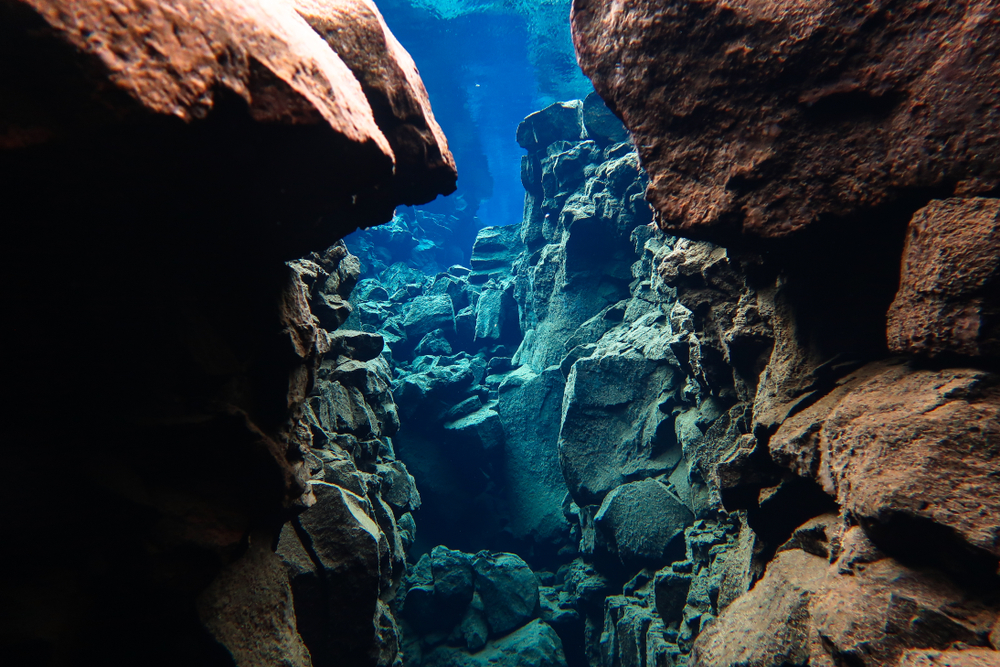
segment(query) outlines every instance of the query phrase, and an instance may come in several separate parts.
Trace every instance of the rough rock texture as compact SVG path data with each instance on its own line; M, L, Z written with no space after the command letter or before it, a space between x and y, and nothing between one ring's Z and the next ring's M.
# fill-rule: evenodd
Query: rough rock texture
M887 331L890 347L894 352L934 357L949 354L976 357L994 357L1000 354L1000 199L969 198L934 201L916 213L910 223L904 249L900 288L890 308Z
M526 192L524 218L519 226L482 229L472 250L471 267L438 269L395 253L401 262L389 265L375 247L362 247L360 261L368 270L355 291L354 310L344 326L382 335L390 352L401 427L392 444L421 488L420 531L412 553L434 557L443 547L517 552L534 568L541 584L539 616L562 638L568 664L577 667L609 661L684 659L701 629L760 576L755 554L763 548L742 515L725 516L723 501L731 486L744 495L776 480L742 473L744 456L758 450L748 407L772 343L768 315L733 254L714 245L670 238L651 226L641 195L645 179L624 129L598 99L553 105L525 119L518 136L529 151L521 165ZM418 664L432 655L457 657L481 649L489 639L488 602L480 593L450 611L442 607L434 572L422 574L423 558L410 570L402 616L406 661ZM441 318L430 333L416 332L415 304L451 300L454 328ZM498 419L503 429L498 440L489 425ZM654 579L661 584L654 604Z
M984 649L969 649L967 650L931 651L915 650L907 651L899 660L898 667L993 667L1000 663L1000 655L995 651Z
M0 661L11 664L277 664L305 664L306 653L295 633L307 624L293 620L272 559L258 552L259 544L272 545L283 523L315 502L306 461L310 430L301 416L329 344L326 330L342 318L353 271L342 247L317 255L307 264L286 262L327 247L357 226L383 223L397 204L427 200L454 187L455 171L411 63L397 50L368 5L336 3L302 12L343 24L337 40L324 41L291 2L0 2L0 194L9 231L4 242L3 340L14 351L3 362L9 409L20 416L3 434L8 442L35 443L5 453L0 482L5 525L22 545L4 553L0 608L20 610L0 638ZM370 75L361 82L335 51L382 40L387 47L359 66ZM73 472L40 493L38 470L41 451ZM379 108L378 94L389 95L401 116ZM311 298L318 279L332 283L323 300ZM247 601L245 616L226 601Z
M479 652L472 654L450 647L438 647L425 657L422 664L428 667L488 667L494 665L503 665L513 667L562 667L566 665L562 644L556 632L548 625L540 620L535 620L522 628L502 638L489 643Z
M335 665L346 659L355 664L391 665L397 660L400 642L398 628L390 607L404 572L405 551L414 541L415 524L411 512L421 507L421 497L406 466L396 458L391 439L401 424L393 399L389 365L381 353L384 344L380 336L363 332L338 330L331 335L331 351L325 356L303 409L302 434L304 461L315 505L283 527L276 546L290 577L299 630L311 654L313 666ZM343 256L336 273L320 254L291 263L311 279L311 303L324 303L336 296L346 302L357 279L358 262L340 243L325 254Z
M667 402L683 456L666 481L698 518L724 511L742 518L737 538L711 546L741 584L720 597L718 617L689 622L700 589L683 560L635 577L608 601L601 649L605 664L778 665L893 665L902 660L962 660L965 653L997 662L989 637L997 614L998 402L995 353L996 208L1000 159L996 50L1000 9L995 2L854 3L691 0L669 3L574 0L573 23L579 61L601 95L631 133L651 180L646 192L661 230L691 236L652 256L659 282L673 288L669 325L698 347L668 344L685 379ZM583 554L605 550L588 506L580 507ZM639 594L652 580L655 614ZM679 401L697 395L697 411ZM635 383L616 383L615 391L627 392ZM602 460L601 475L615 469Z
M420 667L485 665L494 663L544 667L565 665L561 640L551 626L539 619L539 579L521 558L513 554L482 551L474 555L453 550L439 545L426 554L409 570L397 601L406 634L404 657L406 664Z
M868 365L842 380L839 387L813 405L786 420L771 440L769 445L775 460L804 477L814 477L830 495L835 497L843 510L858 519L878 524L881 540L902 542L897 548L911 547L915 525L932 524L941 531L940 540L949 535L971 548L1000 557L1000 489L995 482L1000 471L1000 392L996 375L971 369L919 370L900 363ZM933 548L946 550L945 544L922 546L922 557L932 557Z
M987 633L1000 608L996 591L962 589L944 577L909 568L879 552L856 527L844 533L839 557L823 558L795 548L781 553L769 564L766 575L751 591L731 604L699 638L691 655L692 666L737 665L893 665L905 653L904 661L917 659L916 652L905 652L908 647L946 649L954 643L988 648L975 654L996 664L997 653L987 647Z
M850 4L719 0L674 2L665 10L659 2L631 3L627 9L610 0L574 0L572 23L579 62L599 93L630 128L651 181L647 193L665 230L723 241L747 235L774 239L808 227L829 215L843 216L869 209L922 187L964 194L994 191L1000 177L1000 111L992 102L1000 92L990 54L1000 43L995 26L1000 8L991 1Z
M692 514L675 495L671 494L667 486L655 479L619 485L605 497L595 517L595 525L605 533L609 542L623 562L661 561L668 557L669 549L674 548L679 554L684 529L693 519Z
M227 566L198 598L199 619L218 642L228 648L236 665L285 664L296 667L309 667L314 664L298 631L289 580L280 559L272 551L270 537L264 533L250 536L248 551L242 558Z

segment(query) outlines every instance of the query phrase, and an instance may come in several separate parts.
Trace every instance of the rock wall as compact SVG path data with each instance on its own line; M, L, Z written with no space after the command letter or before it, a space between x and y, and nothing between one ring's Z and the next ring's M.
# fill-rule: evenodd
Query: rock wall
M636 3L575 0L573 26L579 61L599 92L630 128L650 178L647 194L662 229L725 245L702 253L726 253L749 291L727 298L693 289L677 297L697 314L734 376L742 410L710 424L701 441L704 479L730 516L744 517L752 533L750 581L764 572L752 589L728 604L691 644L687 664L702 666L988 664L1000 662L995 629L1000 608L997 427L1000 422L994 312L998 302L997 106L973 100L996 99L996 63L981 58L997 40L995 2L848 5L712 2ZM664 280L684 275L701 242L679 241L685 252L658 262ZM650 653L628 664L660 664ZM746 354L733 349L736 341L751 343ZM701 271L708 285L718 284L711 271Z
M391 410L380 411L378 388L386 373L367 353L369 340L327 335L339 322L356 268L340 247L303 262L285 263L329 246L356 227L386 222L397 204L422 202L454 189L455 168L414 66L368 2L11 2L0 2L0 185L5 230L2 303L6 399L1 490L5 532L12 540L2 554L0 663L13 665L140 664L199 665L330 664L329 651L358 658L354 664L392 664L391 618L382 602L401 573L396 516L417 500L389 449L371 444L391 428ZM377 427L362 428L363 413L336 430L342 449L322 443L328 427L309 405L326 400L315 392L350 376L348 398L368 397ZM332 611L350 616L343 633L325 636Z
M553 105L526 118L517 139L528 152L522 163L526 213L520 225L482 229L473 248L470 268L454 266L433 276L401 262L361 279L354 293L355 312L344 325L383 336L392 368L401 426L392 443L419 486L424 505L415 514L420 529L410 554L417 558L396 598L408 665L477 664L507 642L538 646L516 664L610 665L685 659L700 631L759 577L762 542L750 528L747 512L726 513L722 498L741 493L747 482L770 486L781 477L766 465L744 472L739 462L758 456L751 430L753 393L774 341L769 318L735 258L722 248L667 236L650 225L651 213L642 196L646 180L625 130L597 97ZM510 551L532 571L540 602L509 629L482 629L475 618L489 609L467 594L456 604L453 584L476 558L505 558ZM833 504L805 503L784 538L799 524ZM360 263L378 267L380 251L371 251ZM552 654L548 628L555 632L562 649Z

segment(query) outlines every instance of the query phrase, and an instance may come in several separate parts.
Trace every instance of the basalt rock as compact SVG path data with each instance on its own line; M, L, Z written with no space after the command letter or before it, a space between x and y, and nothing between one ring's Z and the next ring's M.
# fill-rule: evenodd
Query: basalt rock
M32 610L0 640L3 663L132 665L140 655L147 664L304 664L306 652L297 636L310 622L292 616L273 558L257 550L276 541L283 524L318 501L308 482L312 472L326 471L357 491L357 477L332 450L356 451L360 469L388 451L370 427L392 431L392 412L379 403L378 388L364 384L344 393L347 407L371 400L370 410L349 410L359 434L328 431L306 415L329 343L326 328L339 322L358 267L335 242L357 226L383 223L397 204L427 201L454 188L455 169L414 69L369 4L344 2L315 7L273 0L257 3L5 2L0 9L0 170L6 175L0 188L11 232L4 241L3 284L24 286L3 294L4 340L20 353L4 363L4 377L14 388L8 407L24 419L6 429L4 438L38 445L5 454L1 484L6 527L23 538L23 548L4 554L3 608ZM376 602L387 569L366 592L360 622L372 627L353 646L368 662L392 661L390 623ZM74 472L42 495L37 491L37 452L43 450ZM58 408L43 400L73 359L73 395ZM394 551L393 528L383 506L368 497L369 519ZM402 117L379 105L386 94L398 102ZM65 559L66 542L86 557ZM331 451L330 466L309 450ZM344 353L373 358L356 346ZM226 605L246 602L245 613Z
M726 594L729 606L716 620L703 601L709 578L695 586L697 567L679 561L659 570L663 612L677 615L682 590L688 592L677 633L642 601L640 576L604 619L608 664L653 662L682 663L697 665L894 664L913 648L912 660L948 660L968 649L986 651L997 582L996 474L995 283L996 198L1000 159L998 129L996 64L982 59L997 43L998 8L991 1L897 6L714 1L660 4L575 0L572 19L579 62L605 101L630 131L651 181L646 191L661 229L691 238L665 244L637 267L636 277L660 269L645 290L634 290L626 312L636 312L638 295L657 295L657 281L673 290L660 297L672 332L665 337L683 380L663 403L683 453L673 472L658 474L697 517L744 508L739 540L715 545L717 556L743 554L732 561L742 585ZM579 507L584 553L602 551L592 505ZM602 344L574 348L565 366L581 370ZM542 178L543 207L561 200ZM745 592L766 566L766 578Z
M920 653L906 650L913 646L938 650L924 653L930 657L958 642L969 647L985 647L972 654L994 662L998 654L988 647L986 636L998 610L995 592L964 589L938 574L920 569L912 569L877 551L857 527L844 534L841 554L832 561L796 549L782 552L770 563L763 579L748 593L737 600L698 638L689 663L696 666L857 664L862 665L885 665L919 658Z
M786 420L769 443L773 457L802 476L815 478L849 515L874 524L871 528L888 549L911 550L919 526L935 543L923 548L923 556L945 568L970 568L970 562L960 566L963 549L970 549L996 561L1000 554L1000 494L994 481L1000 472L997 444L1000 433L1000 396L995 375L970 369L918 370L906 364L869 365L844 379L840 386L812 406Z
M993 27L1000 11L992 2L935 3L897 8L882 2L860 6L826 2L792 6L768 2L679 2L664 11L659 2L631 4L626 12L609 0L574 0L572 24L579 62L601 95L631 130L651 180L647 195L664 229L723 242L745 235L773 239L810 227L827 215L844 216L874 207L922 187L965 195L993 191L998 184L1000 110L988 102L999 94L995 66L981 64L1000 39Z
M994 357L1000 353L1000 199L969 198L934 201L916 213L910 223L901 267L901 284L888 315L888 336L890 348L895 352L937 357L950 354L971 357Z
M622 561L629 564L662 561L673 547L678 556L682 553L683 531L693 519L692 514L677 497L671 494L667 486L655 480L645 480L618 486L606 496L595 518L598 529L602 530Z
M536 618L539 612L539 580L523 560L514 554L482 551L474 555L437 546L419 560L406 577L399 604L402 616L409 629L406 656L407 664L428 667L440 665L469 665L492 664L500 659L506 664L546 667L564 665L562 642L550 626Z

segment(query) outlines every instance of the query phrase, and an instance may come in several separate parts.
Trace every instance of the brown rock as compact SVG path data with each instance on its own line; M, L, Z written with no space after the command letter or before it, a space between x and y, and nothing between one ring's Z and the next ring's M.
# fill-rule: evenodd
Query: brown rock
M402 203L413 204L426 202L428 190L440 188L447 193L454 189L455 164L444 135L434 118L424 86L413 60L388 29L374 2L370 0L289 0L295 9L344 61L357 79L370 105L376 123L387 139L396 158L396 189Z
M969 649L965 650L932 651L918 650L907 651L900 659L896 666L901 667L1000 667L1000 652L987 649Z
M382 178L394 180L400 203L420 203L427 200L427 190L454 190L455 166L443 134L434 119L424 88L411 58L390 33L374 4L364 0L273 0L250 4L225 0L206 4L187 0L142 4L129 0L124 5L60 0L24 0L62 39L100 63L110 81L150 111L190 120L206 117L216 105L220 89L227 89L245 99L254 121L288 124L326 125L353 144L366 147L365 161L381 161ZM23 145L26 137L46 138L59 135L59 127L21 129L17 117L6 132L7 144Z
M900 288L888 313L888 341L892 351L934 357L949 353L978 357L1000 354L1000 199L969 198L933 201L915 214L910 224L903 255Z
M328 336L316 323L310 294L323 273L346 298L359 268L341 247L290 267L286 262L328 247L353 229L386 221L397 204L428 200L454 188L455 173L414 71L369 5L336 2L307 13L318 26L326 15L343 30L322 38L288 0L256 0L252 2L14 0L0 3L0 187L5 223L2 306L3 340L17 353L6 356L3 371L11 420L3 429L4 442L34 443L5 453L0 470L0 504L6 529L19 536L21 547L5 551L0 572L0 607L32 610L16 628L0 637L0 660L16 664L60 662L102 664L203 665L231 661L211 635L215 631L239 662L302 662L286 621L275 608L276 634L239 635L240 615L199 617L198 601L217 594L245 601L239 582L263 581L267 571L246 548L250 535L272 531L316 500L304 484L303 448L317 435L301 419ZM382 574L391 576L387 543L373 582L356 605L370 609L371 645ZM38 471L40 451L73 472L40 494ZM348 58L357 75L338 57L362 43L372 51ZM248 623L272 622L250 610ZM49 596L53 581L68 592ZM80 558L66 558L68 543Z
M967 194L992 190L1000 178L1000 108L995 104L1000 88L997 60L989 55L1000 46L1000 5L991 0L967 0L951 3L856 3L747 0L682 1L665 4L651 0L623 3L610 0L574 0L572 21L579 63L598 91L629 127L651 180L647 193L665 230L722 242L746 235L774 239L805 228L826 215L844 216L886 202L911 188L939 187Z
M764 577L750 591L730 604L714 623L700 634L690 656L690 664L694 667L715 667L745 665L757 667L778 667L784 665L807 665L810 654L809 604L812 596L822 584L829 564L823 559L798 550L780 553L770 565Z
M169 2L140 3L130 0L118 5L94 1L24 0L63 38L82 53L97 57L112 82L150 110L188 120L205 117L216 103L216 85L225 87L245 98L256 121L327 123L354 142L369 143L391 160L392 152L382 132L378 128L360 86L350 70L297 13L294 4L280 0L257 3L241 3L225 0L208 4L180 0Z
M846 540L853 543L834 565L797 549L780 552L768 567L763 579L749 592L731 604L698 638L690 656L693 667L714 667L851 664L868 667L891 665L909 648L947 649L956 641L979 647L997 610L995 603L984 602L940 575L912 569L879 554L870 544L863 547L864 537L859 530ZM857 558L864 551L872 558Z
M773 457L802 476L814 476L848 514L909 533L911 519L949 528L968 545L1000 556L1000 487L995 483L1000 471L1000 399L996 375L972 369L916 370L907 365L886 363L868 365L845 379L835 391L787 420L769 442Z
M845 574L830 570L826 581L816 592L812 602L810 620L813 627L813 654L827 653L835 664L884 665L893 664L902 651L911 647L947 648L956 641L979 646L986 622L997 610L987 607L940 576L907 568L892 559L886 558L853 569Z
M256 533L251 538L249 548L244 557L227 567L200 596L198 602L199 618L217 641L228 649L238 667L262 667L281 664L290 667L313 667L309 652L297 631L291 591L287 575L281 561L271 549L271 538L265 533Z

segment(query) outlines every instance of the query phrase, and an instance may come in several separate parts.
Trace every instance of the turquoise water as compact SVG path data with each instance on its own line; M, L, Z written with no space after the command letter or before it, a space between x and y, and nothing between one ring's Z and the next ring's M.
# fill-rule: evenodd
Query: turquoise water
M569 27L570 0L548 2L388 0L378 4L390 29L413 57L430 96L435 116L444 130L457 163L459 175L458 192L419 209L456 216L464 229L515 224L521 221L524 193L519 174L522 150L515 142L515 128L525 116L558 100L582 99L593 89L576 64ZM468 253L475 232L456 235L456 243Z

